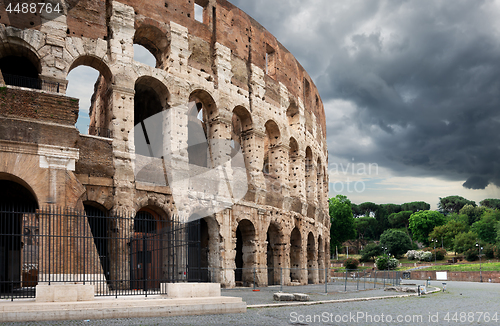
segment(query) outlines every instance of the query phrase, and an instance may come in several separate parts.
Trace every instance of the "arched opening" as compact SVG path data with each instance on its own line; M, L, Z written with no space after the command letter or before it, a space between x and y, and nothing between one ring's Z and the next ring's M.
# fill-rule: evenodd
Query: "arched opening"
M246 165L248 161L248 139L246 134L252 127L252 121L250 113L243 107L239 106L233 110L232 122L231 143L231 158L235 157L237 152L241 149L244 158L244 162L239 162L234 159L231 162L233 169L238 167L245 168L247 175L247 180L249 176L250 169L246 168Z
M324 254L325 254L324 249L323 241L321 236L322 235L318 236L318 262L319 276L319 280L322 284L325 280L325 276L328 277L326 272L325 271L325 266L324 261L325 263Z
M307 246L307 261L308 283L310 284L314 284L314 276L317 272L316 265L316 254L314 237L311 231L308 235Z
M307 199L311 201L314 197L314 191L313 191L316 186L316 178L314 178L313 173L314 170L313 165L313 157L311 148L309 146L306 148L305 165L305 177L306 183Z
M134 234L130 243L131 265L131 285L132 289L142 289L145 291L159 288L163 278L163 262L167 249L163 245L163 230L167 227L168 223L164 215L160 213L160 210L154 207L148 206L139 210L134 218L134 227L133 225Z
M275 147L279 144L280 140L280 133L279 128L275 122L271 120L268 120L265 125L266 136L264 140L264 152L263 173L270 176L277 177L279 170L279 156L278 151Z
M320 206L322 205L323 187L323 179L324 179L322 163L320 158L318 158L317 163L317 195L318 205Z
M89 201L84 203L84 209L92 234L96 250L98 254L102 270L108 282L110 279L110 262L108 234L110 227L108 210L98 203Z
M32 191L26 183L19 179L12 176L0 175L0 218L0 294L29 292L33 287L37 285L38 278L39 226L39 220L35 213L38 208L37 200Z
M42 82L39 78L39 74L41 71L41 66L40 61L36 54L30 49L28 44L22 45L13 43L9 43L8 46L0 47L0 70L3 76L4 82L8 85L37 89L42 89Z
M134 61L136 61L147 65L151 67L156 68L157 64L157 60L156 59L150 51L143 46L138 44L134 44L133 46L134 52Z
M266 242L267 240L267 265L268 285L275 285L280 284L280 269L281 265L280 260L280 254L281 236L277 226L273 223L271 223L268 228Z
M296 226L291 232L290 241L290 278L291 282L301 282L301 272L302 274L301 265L302 265L301 261L302 253L301 236L300 232Z
M236 244L235 263L236 267L235 274L235 281L237 286L246 286L253 283L253 267L255 263L255 246L254 244L256 235L254 225L250 221L245 219L239 222L236 232Z
M289 151L289 161L290 159L289 177L290 193L292 197L298 197L301 191L299 173L300 169L299 150L298 143L295 138L291 137L289 143L290 150Z
M69 69L67 77L68 83L65 95L79 99L79 108L78 119L76 125L80 133L110 138L111 134L109 127L112 117L110 113L111 95L112 74L107 65L98 58L87 56L82 56L75 60Z
M288 108L286 113L288 122L290 128L294 128L297 129L300 125L300 115L299 110L295 102L295 101L292 100Z
M144 51L140 50L140 57L136 57L135 52L134 53L134 60L147 64L154 67L162 69L166 68L167 59L170 53L170 44L166 36L166 33L156 27L147 25L138 28L135 33L133 42L134 44L134 52L138 47L135 45L140 45L150 53L154 58L154 65L151 59L147 59L145 63L142 59L146 56Z
M212 119L215 113L216 107L215 101L213 99L206 91L200 90L192 92L189 99L188 122L188 135L187 148L189 160L189 164L194 168L200 167L205 168L212 168L213 164L213 159L210 150L209 140L213 138L212 133L208 126L208 122Z

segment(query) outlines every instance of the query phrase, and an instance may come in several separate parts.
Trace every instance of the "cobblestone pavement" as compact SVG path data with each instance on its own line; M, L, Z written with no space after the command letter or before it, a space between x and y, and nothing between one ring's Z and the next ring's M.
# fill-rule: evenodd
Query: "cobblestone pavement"
M29 323L14 323L9 325L186 325L264 325L268 326L281 325L431 325L498 325L500 321L500 284L459 282L448 282L446 292L441 292L425 296L367 301L270 308L248 309L246 313L241 314L148 318L82 321L72 321ZM354 295L358 297L366 297L372 294L378 294L379 290L372 290L353 293L333 293L329 296L337 298ZM264 296L274 291L269 290L250 294L242 294L252 300L256 300L257 296ZM243 290L225 290L224 294L229 293L233 295ZM431 282L431 286L435 285L442 286L440 282Z

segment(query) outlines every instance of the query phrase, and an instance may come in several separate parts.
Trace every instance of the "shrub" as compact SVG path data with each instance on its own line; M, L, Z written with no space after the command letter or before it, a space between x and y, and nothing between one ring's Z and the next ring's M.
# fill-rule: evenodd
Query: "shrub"
M431 261L433 256L431 252L426 251L422 251L420 257L419 261L426 261L430 262Z
M417 251L415 250L409 250L406 254L406 256L408 260L412 260L416 259L416 255Z
M381 234L380 239L380 243L387 247L388 252L397 257L401 256L410 249L412 248L412 243L410 237L406 233L399 230L393 229L387 229Z
M482 252L485 258L486 257L488 259L493 259L495 255L495 246L494 246L490 244L487 244L483 246L483 250Z
M375 264L376 262L377 269L382 270L387 270L388 268L388 263L389 259L388 256L384 255L382 256L380 256L377 258Z
M379 256L381 253L381 246L375 243L368 243L361 252L362 256L360 260L364 262L368 261L375 257Z
M388 268L389 270L393 270L397 268L399 264L399 263L398 259L397 259L393 257L388 260Z
M344 261L343 266L348 270L353 270L357 269L358 265L359 265L359 261L356 259L353 258L349 258Z
M446 250L442 248L439 248L431 250L432 255L432 259L439 260L443 260L445 258L446 254Z
M479 259L478 254L478 253L477 249L473 248L474 249L469 249L464 252L466 260L469 261L475 261Z

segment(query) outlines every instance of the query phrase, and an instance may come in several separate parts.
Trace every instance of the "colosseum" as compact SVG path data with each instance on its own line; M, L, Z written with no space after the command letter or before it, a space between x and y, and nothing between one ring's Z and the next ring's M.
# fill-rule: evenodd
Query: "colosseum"
M330 225L328 210L328 194L326 126L323 103L311 78L290 52L267 30L241 10L225 0L75 0L62 2L63 13L54 16L44 12L6 12L7 1L0 1L0 207L0 271L2 291L66 277L76 281L79 275L104 275L109 287L118 279L122 288L158 287L160 282L186 280L217 282L226 287L255 285L324 283L329 259ZM207 216L200 216L195 232L179 223L180 211L168 182L155 182L150 176L142 177L134 169L142 150L135 135L145 121L162 112L169 112L169 132L159 134L169 141L165 146L179 146L179 160L185 163L204 152L189 147L190 123L199 124L206 138L209 161L229 165L234 142L241 145L248 188L242 198ZM79 113L79 100L66 95L68 73L80 66L90 66L100 72L91 101L89 133L80 133L76 126ZM134 44L144 46L156 58L156 68L134 60ZM192 109L199 118L195 122L187 116ZM208 202L221 195L206 193ZM81 236L74 242L78 228ZM63 225L55 226L54 217Z

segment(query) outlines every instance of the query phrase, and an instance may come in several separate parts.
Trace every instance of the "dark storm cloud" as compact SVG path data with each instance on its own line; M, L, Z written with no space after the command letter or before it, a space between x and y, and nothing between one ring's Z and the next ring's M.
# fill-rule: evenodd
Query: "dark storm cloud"
M292 52L313 77L326 105L329 149L331 155L341 158L375 162L399 174L435 176L450 180L467 180L462 186L472 189L484 189L490 182L500 187L500 44L499 3L494 1L377 1L373 0L357 1L309 0L304 1L260 0L233 0L232 2L263 24ZM344 117L334 120L327 116L337 109L327 103L338 103L339 99L351 103L355 109ZM362 146L359 142L361 138L370 139L369 145Z

